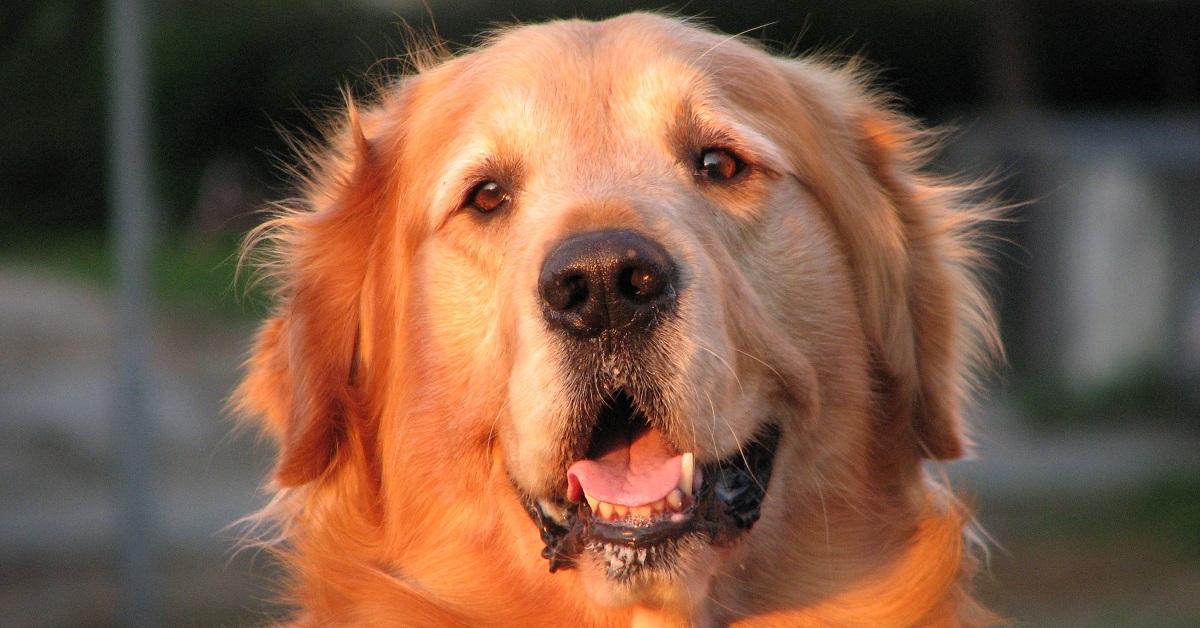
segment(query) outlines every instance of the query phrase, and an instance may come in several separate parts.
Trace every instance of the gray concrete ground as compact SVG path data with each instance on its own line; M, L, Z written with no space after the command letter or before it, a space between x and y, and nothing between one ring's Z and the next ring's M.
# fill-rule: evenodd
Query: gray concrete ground
M110 428L113 311L109 297L90 286L38 271L0 268L0 626L112 626L116 615L114 532L119 515L113 506ZM271 453L248 436L230 437L233 424L222 411L222 403L235 382L252 327L191 312L156 316L153 400L159 446L157 500L161 531L165 625L250 625L263 622L269 590L262 575L269 567L251 552L235 555L227 526L261 504L256 488ZM952 480L977 494L985 525L992 513L1032 500L1098 496L1131 489L1164 474L1200 475L1200 441L1196 436L1148 429L1033 436L1021 428L1000 403L985 404L974 421L979 427L977 458L947 466ZM1093 625L1089 598L1034 590L1027 594L1040 600L1009 600L1009 606L1040 625ZM1185 562L1161 586L1170 590L1138 598L1132 617L1154 616L1157 603L1180 605L1176 616L1200 618L1200 566ZM1025 547L1007 555L1023 561Z
M1081 497L1094 497L1132 489L1165 476L1178 475L1193 477L1200 473L1200 433L1185 433L1162 425L1110 427L1094 431L1068 431L1056 433L1035 433L1021 426L1010 408L1001 401L984 402L978 406L969 422L977 427L972 455L947 465L947 471L956 483L965 484L986 497L1005 500L1016 500L1065 494Z
M0 270L0 626L77 626L110 624L116 613L115 532L119 517L114 505L111 462L113 311L109 297L91 286L30 270ZM157 428L156 495L165 622L184 625L204 623L253 623L265 589L250 567L254 553L234 555L229 525L255 509L261 501L255 489L266 469L267 447L257 452L253 437L231 437L233 422L221 411L224 399L235 383L251 327L208 319L197 313L182 312L156 318L150 403Z

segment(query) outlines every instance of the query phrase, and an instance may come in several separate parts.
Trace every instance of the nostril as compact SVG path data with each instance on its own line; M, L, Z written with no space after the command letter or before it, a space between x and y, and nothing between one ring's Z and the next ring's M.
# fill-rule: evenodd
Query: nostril
M566 272L554 277L548 284L543 284L542 296L546 304L551 308L558 311L565 311L579 306L587 300L589 293L587 278L580 272Z
M632 267L622 272L619 281L619 289L626 298L642 301L654 299L663 294L668 283L665 273L646 268Z

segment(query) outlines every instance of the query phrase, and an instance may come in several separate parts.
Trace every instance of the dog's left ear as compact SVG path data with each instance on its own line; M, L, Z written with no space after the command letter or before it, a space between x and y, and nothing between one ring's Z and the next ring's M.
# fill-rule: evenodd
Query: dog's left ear
M924 173L929 157L928 134L871 93L860 71L797 60L783 60L779 66L795 100L785 107L792 116L776 125L787 129L790 158L800 176L820 198L842 240L856 279L860 312L872 353L881 406L897 429L909 429L922 456L937 459L961 458L966 448L961 412L971 366L999 348L989 307L974 275L981 259L976 227L988 217L986 210L967 201L969 187L950 185Z
M990 309L975 274L982 257L976 240L979 223L987 218L987 210L965 199L971 187L951 185L923 172L931 149L927 135L906 118L867 98L859 110L851 115L850 124L857 138L861 157L890 209L884 221L885 252L890 254L896 271L889 289L896 300L876 299L875 307L894 308L895 303L907 304L906 312L876 311L879 339L894 401L911 410L911 426L924 456L939 460L957 459L965 454L966 441L961 413L971 371L988 351L999 350Z

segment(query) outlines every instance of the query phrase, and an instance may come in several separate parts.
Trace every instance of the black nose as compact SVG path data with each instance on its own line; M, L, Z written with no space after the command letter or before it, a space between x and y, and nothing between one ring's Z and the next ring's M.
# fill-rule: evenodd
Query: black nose
M605 230L574 236L560 243L544 260L539 280L539 291L543 301L543 314L552 327L577 337L591 338L607 330L630 332L646 329L662 314L670 310L676 301L676 273L669 254L660 244L640 234L626 230Z

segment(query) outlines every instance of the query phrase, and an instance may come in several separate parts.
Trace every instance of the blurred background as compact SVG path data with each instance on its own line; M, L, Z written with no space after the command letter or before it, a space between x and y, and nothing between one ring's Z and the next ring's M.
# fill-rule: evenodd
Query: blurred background
M405 21L461 46L494 23L560 17L597 18L664 5L614 1L162 0L145 2L149 266L147 306L120 290L119 224L111 142L114 110L110 3L93 0L6 0L0 7L0 626L102 626L134 623L119 574L146 574L155 625L261 625L271 616L270 559L252 551L238 552L228 525L258 507L271 449L239 434L223 407L266 299L243 280L235 285L236 247L264 201L288 194L280 164L291 157L281 131L303 134L369 71L401 71ZM951 480L978 503L979 521L994 540L988 569L978 583L988 604L1030 626L1200 626L1200 35L1200 3L1180 0L759 0L751 5L696 0L665 7L786 50L830 52L867 59L909 112L928 123L956 128L935 169L993 178L992 195L1015 206L1012 221L997 225L992 284L1010 360L973 410L978 457L948 466ZM129 473L126 373L118 364L130 336L142 339L145 423L132 429L150 442L138 502L120 489ZM126 568L130 537L151 539L147 571ZM132 511L139 512L145 528L129 527Z

